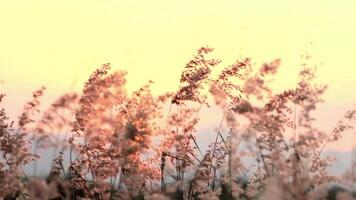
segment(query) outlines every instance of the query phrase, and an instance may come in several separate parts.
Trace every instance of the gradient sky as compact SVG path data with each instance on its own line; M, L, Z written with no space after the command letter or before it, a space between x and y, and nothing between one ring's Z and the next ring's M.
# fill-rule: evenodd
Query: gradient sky
M156 83L153 88L156 93L177 88L180 73L186 63L198 47L208 45L215 48L215 55L223 60L223 66L231 63L237 58L244 56L251 57L257 64L277 58L282 58L282 67L279 74L276 78L275 87L281 89L294 86L301 61L300 55L307 51L313 58L311 63L318 65L318 81L330 85L325 97L326 101L319 113L319 125L330 129L346 110L356 102L356 94L353 90L356 85L356 61L355 57L356 49L356 0L300 0L296 1L282 0L233 0L229 1L205 0L181 0L177 1L157 0L28 0L0 0L0 80L5 82L0 84L1 92L5 92L9 95L4 103L11 115L16 115L33 90L45 84L48 89L45 100L49 101L69 89L80 90L82 84L91 72L103 63L110 62L114 69L128 70L128 89L133 90L152 78ZM345 150L351 148L356 138L349 135L342 141L330 147ZM211 116L205 114L207 122Z

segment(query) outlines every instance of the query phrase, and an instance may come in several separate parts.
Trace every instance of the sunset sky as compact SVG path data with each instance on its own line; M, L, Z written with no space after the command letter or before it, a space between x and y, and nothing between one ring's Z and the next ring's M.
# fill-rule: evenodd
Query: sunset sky
M0 81L0 92L8 93L4 105L12 117L16 116L26 100L30 98L31 92L43 85L47 87L45 103L68 90L80 90L83 83L91 72L102 64L110 62L114 69L128 71L128 90L135 89L150 80L156 81L153 89L155 93L176 90L180 72L197 48L207 45L216 49L214 55L223 60L223 65L228 65L238 58L246 56L258 64L278 58L282 58L282 66L275 82L276 90L294 86L301 61L300 55L307 51L312 57L311 64L318 65L318 81L330 85L325 96L326 101L319 112L318 124L329 130L348 108L352 107L356 101L356 61L355 57L356 49L356 1L352 0L300 0L296 1L284 0L233 0L229 1L201 0L160 1L156 0L36 0L29 1L21 0L0 0ZM349 150L354 144L355 136L347 135L344 140L330 147L339 150ZM217 118L210 115L205 118Z

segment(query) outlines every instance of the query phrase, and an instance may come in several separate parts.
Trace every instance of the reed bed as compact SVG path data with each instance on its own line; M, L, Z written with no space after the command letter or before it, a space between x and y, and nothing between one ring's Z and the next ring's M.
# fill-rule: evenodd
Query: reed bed
M314 125L313 113L321 102L327 86L315 84L316 71L308 65L309 56L305 56L299 74L299 80L295 87L277 94L270 88L270 82L276 74L281 64L281 59L276 59L258 66L249 58L242 58L228 66L224 67L219 59L213 57L214 48L200 47L186 65L180 77L180 85L177 91L169 92L159 95L153 95L150 88L153 82L149 82L130 94L125 88L126 73L121 71L111 72L109 63L103 65L91 74L86 82L81 93L68 93L60 97L44 111L40 111L40 99L46 88L41 88L33 93L33 98L23 107L23 112L16 121L12 121L7 117L5 109L0 110L0 145L1 149L0 170L0 198L5 199L25 199L54 200L97 199L101 200L130 199L203 199L225 199L229 200L248 199L356 199L355 189L356 173L352 168L341 177L330 176L326 169L333 164L333 159L322 155L329 143L339 140L345 132L352 130L356 117L356 110L352 107L342 118L337 121L334 129L329 133L324 132ZM223 114L208 149L201 149L197 136L197 126L202 110L208 107L217 107ZM40 150L54 148L52 166L46 178L37 177L37 161ZM33 174L26 174L22 167L33 164ZM69 160L69 166L64 165L64 159ZM0 94L0 102L6 95Z

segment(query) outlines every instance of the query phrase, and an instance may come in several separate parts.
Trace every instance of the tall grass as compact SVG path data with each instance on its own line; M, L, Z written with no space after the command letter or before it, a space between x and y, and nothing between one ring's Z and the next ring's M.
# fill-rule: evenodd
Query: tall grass
M0 110L0 143L1 149L0 172L0 196L4 199L181 199L310 199L355 198L355 194L348 187L356 182L354 170L348 171L346 178L330 176L326 169L332 165L332 159L321 155L328 143L339 140L345 132L352 129L356 114L356 110L350 109L337 123L332 132L326 133L314 126L313 112L322 101L322 96L327 86L314 84L315 70L306 64L301 67L297 87L276 94L270 87L270 82L277 72L282 61L276 59L258 66L253 64L250 58L240 59L228 66L221 68L221 60L212 57L213 48L201 47L186 65L180 78L180 85L177 91L155 96L150 91L151 81L130 94L125 90L126 72L110 72L110 64L105 64L91 74L80 94L66 94L62 96L43 112L39 111L40 99L44 91L44 87L33 93L33 99L26 104L16 124L9 120L4 109ZM214 106L222 110L223 115L211 143L206 151L201 148L197 139L197 126L201 112L206 106ZM52 166L46 179L37 177L37 168L38 150L54 148ZM33 175L25 174L23 166L31 163L35 165ZM67 168L63 163L67 156L70 163ZM332 183L340 183L339 187L332 187ZM35 152L31 152L31 145L35 145ZM164 108L170 106L167 116ZM6 96L1 94L0 102Z

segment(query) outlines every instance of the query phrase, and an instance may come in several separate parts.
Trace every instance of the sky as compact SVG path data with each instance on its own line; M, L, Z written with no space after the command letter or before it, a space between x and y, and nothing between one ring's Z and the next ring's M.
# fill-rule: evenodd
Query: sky
M356 1L350 0L300 0L296 1L284 0L181 0L177 1L151 0L30 0L0 0L0 81L0 91L8 94L4 104L11 116L16 116L33 91L44 85L48 88L43 103L49 102L59 95L70 90L79 91L89 74L102 64L110 62L114 70L124 70L128 72L128 89L133 90L150 80L154 80L153 92L158 93L175 90L178 85L180 73L197 48L207 46L215 48L214 56L223 60L222 65L227 65L242 57L250 57L257 65L278 58L282 59L282 66L274 84L275 89L291 88L296 84L298 70L302 61L300 56L306 52L312 56L311 65L318 65L318 82L328 84L329 87L325 95L325 102L318 113L318 124L327 130L331 129L346 110L351 108L356 101L355 86L356 60L354 54L356 50L356 12ZM351 149L355 144L356 137L354 132L338 143L331 145L330 148L342 151ZM204 117L207 124L214 114L208 112Z

